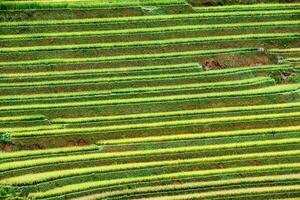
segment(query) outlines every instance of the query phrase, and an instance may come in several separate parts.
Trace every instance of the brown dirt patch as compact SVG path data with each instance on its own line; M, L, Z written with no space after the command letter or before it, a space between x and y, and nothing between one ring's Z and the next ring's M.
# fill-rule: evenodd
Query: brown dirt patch
M206 61L202 64L203 68L205 71L212 70L217 70L224 69L224 67L216 60L215 60L211 59L213 60L208 60Z

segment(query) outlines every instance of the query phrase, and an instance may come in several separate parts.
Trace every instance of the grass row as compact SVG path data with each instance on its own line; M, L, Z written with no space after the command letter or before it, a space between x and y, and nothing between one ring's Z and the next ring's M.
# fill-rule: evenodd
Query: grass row
M216 98L225 98L232 97L236 98L239 97L263 95L272 94L293 93L298 92L299 88L299 84L290 84L288 85L279 85L262 88L256 89L250 90L252 91L246 90L234 91L214 93L196 94L175 95L156 97L139 98L119 99L103 100L99 101L99 100L80 102L65 102L53 104L30 104L6 106L0 106L0 111L8 111L23 110L42 109L65 108L69 107L90 106L106 106L110 105L131 104L152 103L157 102L161 102L183 100L201 99Z
M289 150L287 151L280 151L257 153L230 155L211 157L184 159L175 160L159 161L146 162L121 164L116 165L102 166L83 168L77 168L56 171L44 172L37 174L28 174L21 176L13 177L5 179L0 180L0 184L3 185L19 186L30 185L48 181L56 179L69 178L67 177L77 176L94 173L104 173L120 171L129 170L140 169L144 169L157 167L176 166L180 165L197 164L211 162L221 162L235 160L240 160L257 159L264 158L262 159L283 157L290 156L299 156L300 150ZM217 171L223 172L219 168ZM227 170L232 170L231 168ZM299 166L299 164L296 165Z
M300 190L300 186L299 184L296 184L292 185L287 185L258 187L254 187L238 189L221 190L217 191L205 192L197 193L193 193L177 195L173 195L150 198L143 198L143 200L180 200L199 199L203 199L220 197L225 198L237 196L241 196L246 197L249 195L266 194L272 195L272 193L281 193L285 194L291 192L295 192Z
M25 82L16 82L0 83L0 87L19 87L44 86L59 85L74 84L79 85L77 84L92 83L110 83L126 81L152 80L169 79L173 78L192 77L197 77L202 75L202 72L183 72L179 73L170 74L144 75L124 76L108 77L96 78L80 79L72 78L74 79L58 80L47 80L43 81Z
M235 87L245 85L255 85L259 84L268 83L275 84L275 82L272 78L268 77L259 77L253 78L240 80L226 81L222 82L202 83L189 84L177 85L162 86L150 87L125 88L120 89L104 90L95 91L77 92L54 93L40 94L16 95L12 95L0 96L0 101L5 101L18 100L25 101L31 99L35 100L40 99L50 99L54 100L56 98L82 97L86 97L91 96L91 97L100 96L123 94L142 93L161 92L168 91L182 90L201 89L217 87ZM1 122L1 117L0 120Z
M295 38L300 38L300 33L294 32L296 33L276 33L254 34L247 34L223 36L195 37L197 38L181 38L160 40L144 41L125 42L105 43L84 44L68 45L62 45L44 46L40 46L14 47L10 47L0 48L0 53L13 53L41 51L46 51L69 50L87 49L102 48L126 48L133 47L150 46L154 46L186 44L206 42L217 42L237 40L237 41L244 40L249 40L272 39Z
M0 35L0 40L23 39L32 39L41 38L45 39L50 38L68 37L87 36L110 36L117 35L132 34L159 33L163 33L183 31L207 30L221 29L238 28L242 28L255 27L259 28L270 27L285 26L283 27L295 26L300 25L300 20L294 20L292 21L282 21L262 22L242 23L220 24L216 24L194 25L179 26L161 27L143 28L115 30L90 31L74 32L68 32L46 33L36 33L26 34L4 35Z
M263 3L265 4L261 4L241 5L236 5L216 6L212 6L194 7L194 9L198 12L202 12L200 13L207 12L222 12L239 11L252 10L250 11L262 10L266 11L267 10L289 9L295 9L300 8L300 3L291 3L287 4L279 3Z
M131 120L147 118L169 117L176 116L182 116L202 114L219 113L229 113L236 112L255 111L270 110L283 109L296 109L300 106L300 102L290 102L292 103L272 104L263 105L245 106L229 107L213 108L201 109L185 110L165 112L146 113L134 114L123 115L103 116L86 117L70 118L59 118L51 119L51 123L65 123L69 124L74 123L86 123L106 121L125 120Z
M100 145L121 145L137 143L161 142L168 141L190 140L199 139L214 138L223 137L238 136L259 135L273 134L280 133L296 132L300 132L300 126L291 126L289 127L277 127L271 128L255 129L241 130L227 131L217 132L213 132L194 134L178 134L174 135L156 136L145 137L131 138L124 138L120 139L106 140L98 141L97 144Z
M300 48L289 48L285 49L272 49L268 50L269 52L274 53L289 53L300 52Z
M128 55L114 56L99 57L85 58L81 58L59 59L44 59L25 61L2 62L0 62L0 67L18 66L39 65L62 64L67 64L65 63L72 64L80 63L97 62L103 62L122 61L126 61L138 59L160 59L184 57L199 56L203 56L223 54L238 53L259 52L259 48L229 48L225 49L221 49L207 50L195 51L175 52L169 53L147 54Z
M234 116L214 118L201 118L178 120L174 120L158 122L144 123L127 124L121 125L114 125L98 127L88 127L72 128L60 129L35 131L21 132L22 133L16 132L12 133L12 137L26 137L39 136L60 135L58 136L68 135L97 133L98 132L110 131L131 130L138 129L161 128L179 126L187 126L203 124L220 123L230 123L243 121L260 120L271 120L287 118L291 118L291 119L300 117L300 112L294 112L290 113L283 113L254 115L238 116Z
M145 71L162 70L182 69L189 68L196 68L200 70L201 72L202 68L198 63L186 63L182 64L165 65L149 66L143 66L121 67L109 68L91 69L79 70L57 71L36 72L18 73L12 73L6 74L4 73L0 75L0 78L27 78L27 77L31 78L40 77L65 76L79 75L88 74L102 74L125 73Z
M93 69L70 70L62 71L55 71L37 72L15 73L4 73L0 75L0 79L4 80L12 78L20 78L24 79L29 78L43 78L48 77L50 78L71 76L84 75L100 74L101 75L120 73L123 75L124 73L145 72L155 72L153 71L163 72L171 70L182 69L196 69L204 75L221 75L227 73L237 72L244 71L252 71L257 72L263 71L282 70L286 69L290 70L294 69L288 64L262 65L254 66L250 67L228 68L220 70L213 70L203 71L203 68L197 63L190 63L188 64L170 64L164 65L144 66L122 67L111 68Z
M6 122L21 121L26 121L39 120L46 119L44 115L24 115L22 116L12 116L4 117L0 117L0 122Z
M222 18L230 17L234 17L247 16L245 17L254 16L262 16L260 17L271 15L271 16L282 15L295 15L300 14L299 8L294 10L288 10L256 11L247 11L215 13L204 13L186 14L164 15L140 16L125 17L105 18L99 18L77 19L56 20L26 21L4 22L0 22L0 27L26 26L49 25L60 25L83 24L108 23L126 23L143 22L147 22L157 20L159 21L164 20L177 20L190 19L205 18L209 18L224 17Z
M150 150L113 152L114 153L100 153L100 152L88 154L70 155L64 155L64 153L70 151L64 151L60 152L61 154L54 157L46 158L47 154L53 153L53 151L44 150L44 157L19 161L15 161L0 163L0 172L31 167L31 168L39 166L65 163L70 162L90 161L94 160L109 159L115 159L113 158L121 159L127 157L131 157L140 156L144 157L151 156L170 155L174 154L191 153L215 151L219 150L234 149L256 147L277 145L300 144L300 138L290 138L288 139L271 140L261 141L256 141L244 142L225 144L209 145L197 146L184 147L170 148ZM92 148L95 149L95 147L91 147L85 148L78 148L78 151L83 152ZM75 151L72 148L71 151ZM22 155L23 157L22 153L18 153ZM54 152L58 151L56 150Z
M121 7L144 6L154 6L174 4L182 4L182 5L186 4L186 1L182 0L160 0L142 1L138 0L116 1L117 0L111 1L107 1L100 0L102 1L81 0L76 1L71 1L17 1L4 1L0 2L0 9L7 10L5 9L13 10L18 9L16 10L29 9L53 9L76 8L81 8L79 9L88 8L106 8Z
M300 179L300 174L287 174L285 175L261 176L255 177L235 178L224 180L211 181L203 182L191 182L183 183L179 185L159 185L148 187L142 187L131 189L115 191L108 192L100 194L93 195L94 199L106 198L114 196L127 195L137 194L142 193L146 194L152 192L162 192L178 190L183 190L200 188L209 187L220 187L220 186L248 184L267 182L280 181L296 181ZM157 175L141 177L131 178L124 178L117 180L98 181L76 184L72 184L58 188L50 190L40 192L32 193L28 196L36 199L50 197L60 195L88 190L120 184L124 184L140 182L156 181L162 179L169 179L174 178L173 174L168 174L164 175ZM84 199L89 200L89 196L86 196ZM195 176L197 173L195 171Z
M39 156L48 156L52 154L62 154L69 153L84 152L88 151L99 150L99 147L96 145L89 145L91 146L87 146L77 147L79 146L71 147L55 148L51 149L39 150L33 150L19 151L8 153L0 153L0 157L1 161L0 162L3 162L8 160L17 159L19 158L24 159L27 157L29 158Z
M44 125L34 126L24 127L20 127L10 128L12 127L6 128L0 128L0 133L5 133L20 132L35 131L46 130L55 129L59 129L64 127L64 125L54 124L52 125Z

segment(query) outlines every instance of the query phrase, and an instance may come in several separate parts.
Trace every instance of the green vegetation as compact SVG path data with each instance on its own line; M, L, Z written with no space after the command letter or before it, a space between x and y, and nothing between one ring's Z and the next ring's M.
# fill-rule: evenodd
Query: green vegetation
M216 181L202 182L196 182L186 183L178 185L161 185L157 186L145 187L140 188L109 192L97 195L96 196L97 199L110 197L110 196L141 193L158 192L169 191L183 189L188 189L206 187L220 186L227 185L249 183L253 183L273 181L299 180L300 176L297 174L293 175L282 175L274 176L252 177ZM137 182L158 180L162 178L166 179L169 178L174 178L171 176L175 174L168 174L164 175L160 175L144 177L134 178L130 178L118 180L105 181L91 182L80 184L69 185L59 188L51 190L45 192L33 193L29 196L37 199L57 195L59 195L72 192L76 192L84 190L120 184L126 184L132 182ZM177 174L177 179L182 174ZM196 172L193 174L195 175L198 173Z
M192 56L196 56L214 55L226 53L239 53L252 52L256 52L259 50L256 48L236 48L234 49L229 49L207 50L196 51L178 52L170 53L148 54L133 55L111 56L105 57L83 58L61 59L45 59L25 61L4 62L0 62L0 67L13 66L36 65L49 64L47 65L54 64L63 64L67 63L72 64L72 63L93 62L105 62L125 60L144 59L156 59L169 57L170 58L187 57Z
M134 34L157 33L165 33L179 31L203 30L216 29L242 28L254 27L261 28L273 26L279 27L281 26L285 27L296 26L300 25L300 21L297 20L293 21L283 21L261 22L244 23L222 24L216 24L200 25L178 26L163 27L151 28L143 28L135 29L117 30L95 31L73 32L49 33L22 34L10 35L0 35L0 39L6 40L7 39L26 39L31 38L29 39L38 38L65 37L88 36L108 36L126 34Z
M241 136L246 135L267 134L272 134L288 132L296 132L300 131L300 126L294 126L290 127L277 127L273 128L255 129L242 130L228 131L209 133L211 132L206 133L192 134L173 135L161 136L142 137L136 138L128 138L122 139L106 140L100 141L96 144L101 145L124 144L129 143L139 143L156 142L169 141L184 140L201 139L219 137Z
M15 47L1 48L0 53L24 52L41 51L67 50L85 49L96 48L119 48L124 47L122 48L137 47L143 46L160 45L185 44L195 43L208 42L217 42L226 41L239 40L237 41L244 40L272 39L273 40L277 39L290 38L300 38L300 33L271 33L269 34L245 34L241 35L219 36L203 37L195 38L173 39L166 40L150 41L123 42L117 43L82 44L74 45L67 45L45 46L23 47Z
M31 1L2 1L0 4L0 9L49 9L60 8L105 8L118 7L141 6L151 6L175 4L186 4L186 1L182 0L153 0L149 1L131 0L127 0L122 2L115 0L111 1L105 0L98 1L84 0L79 0L57 1L53 2L49 1L33 1L29 0Z
M300 3L292 0L288 3L281 3L285 0L246 0L237 5L238 0L56 0L2 0L0 4L0 147L0 199L10 200L41 199L47 200L144 199L272 199L293 198L299 196L300 166L300 115L299 48ZM264 1L265 4L239 5Z
M290 151L264 152L265 153L254 153L234 155L229 155L213 157L197 158L186 159L176 160L160 161L133 163L105 166L96 167L82 168L67 170L60 170L58 173L57 171L45 172L33 175L34 174L27 174L20 177L14 177L1 180L0 184L7 185L25 185L38 183L60 178L76 176L93 173L101 173L128 170L148 168L157 167L174 166L192 164L198 164L204 162L219 162L224 161L237 160L261 158L265 158L291 156L299 156L300 150L292 150ZM292 167L299 166L299 164L293 164ZM287 164L281 167L290 166ZM234 169L228 169L229 172ZM206 174L208 176L211 172ZM203 174L205 174L204 169Z

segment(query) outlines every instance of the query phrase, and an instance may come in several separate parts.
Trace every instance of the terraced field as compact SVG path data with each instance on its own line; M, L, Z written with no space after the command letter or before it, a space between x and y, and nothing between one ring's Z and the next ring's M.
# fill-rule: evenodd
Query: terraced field
M208 6L206 1L186 0L54 0L2 0L0 7L0 199L13 200L32 200L36 199L55 200L137 199L156 200L219 199L300 199L300 2L285 3L274 1L256 1L257 4L241 5ZM236 3L235 1L211 1L208 5Z

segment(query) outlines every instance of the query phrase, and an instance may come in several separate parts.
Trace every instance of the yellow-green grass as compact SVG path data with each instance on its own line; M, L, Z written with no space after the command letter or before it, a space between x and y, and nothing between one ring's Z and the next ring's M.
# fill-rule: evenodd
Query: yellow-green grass
M44 115L24 115L20 116L14 116L0 117L0 122L8 122L23 121L28 121L37 120L46 119Z
M114 76L110 77L110 76L94 78L83 78L79 79L77 78L61 80L47 80L46 78L42 79L45 81L39 81L41 80L36 81L18 82L8 82L4 80L0 83L0 87L25 87L38 86L36 87L42 86L61 85L74 84L79 85L77 84L92 83L109 83L129 81L149 80L148 81L154 80L158 80L182 78L201 77L201 76L210 75L210 73L206 73L199 70L199 72L184 72L165 74L164 73L160 74L133 75L124 76L118 75L120 76ZM235 72L240 72L237 70L235 70ZM212 75L216 75L213 72ZM228 71L231 72L233 71Z
M279 27L300 26L300 20L292 20L288 21L280 21L262 22L240 23L213 24L197 25L174 26L164 27L140 28L133 29L111 30L93 31L71 32L42 33L17 34L11 35L0 35L0 39L5 40L17 39L19 40L26 39L45 38L45 39L62 37L63 38L69 37L84 36L108 36L129 34L132 35L132 34L159 33L163 33L183 31L209 30L222 29L246 28L250 28L254 27L258 28L271 27Z
M12 95L0 96L0 101L20 100L24 101L30 99L35 99L33 100L42 99L48 99L74 97L83 97L105 95L109 95L137 93L145 93L171 91L180 90L203 89L207 89L217 87L221 87L225 89L227 87L239 87L243 85L248 86L261 84L268 83L275 84L275 82L272 78L268 77L257 77L254 78L239 80L219 82L205 83L186 84L178 85L171 85L151 87L124 88L120 89L103 90L95 91L76 92L54 93L39 94L17 95ZM1 122L1 117L0 120Z
M180 184L166 185L156 185L145 187L139 187L132 189L127 189L101 193L88 196L81 196L79 191L85 191L95 189L122 184L156 181L163 179L167 179L174 178L173 174L167 174L163 175L157 175L141 177L131 178L125 178L114 180L98 181L67 185L62 187L56 188L50 190L33 193L30 194L29 197L39 199L39 198L54 197L60 195L71 193L79 192L78 196L79 196L76 200L88 200L97 199L127 195L140 194L153 193L157 192L158 193L174 191L179 190L184 190L201 188L212 187L218 187L231 185L246 184L256 184L269 182L296 181L300 180L300 174L287 174L283 175L261 176L254 177L236 178L221 180L201 182L189 182ZM195 171L195 176L197 173ZM180 178L180 172L179 175Z
M73 102L66 102L54 104L31 104L11 106L0 106L0 111L6 111L36 109L43 109L58 108L67 107L90 106L98 106L126 104L138 103L157 102L174 101L178 100L201 99L213 98L220 97L218 98L225 97L236 97L257 95L278 94L298 92L299 88L299 84L290 84L288 85L279 85L262 88L250 90L245 90L225 92L213 93L196 94L180 95L176 95L157 97L137 98L121 99L117 99L97 101Z
M77 19L53 20L19 21L1 22L0 27L24 26L47 25L57 25L78 24L83 24L106 23L120 23L127 22L129 23L159 20L179 20L186 19L205 18L228 17L255 16L259 16L263 17L266 16L287 15L291 15L300 14L299 8L294 10L283 10L261 11L240 11L236 12L204 13L182 14L168 15L163 15L141 16L126 17L104 18L99 18Z
M204 50L196 51L192 51L176 52L168 53L146 54L129 55L113 56L100 57L80 58L76 58L54 59L44 59L24 61L18 61L0 62L0 67L18 66L39 65L62 64L67 64L65 63L72 64L80 63L99 62L105 62L126 61L140 59L160 59L184 57L201 56L205 56L223 54L235 54L242 53L259 52L259 48L236 48L232 49L228 48L226 49Z
M76 70L60 71L56 71L36 72L16 73L0 74L1 79L2 78L30 78L43 77L64 76L68 76L90 74L100 74L98 75L104 74L125 73L136 72L140 72L158 70L164 70L179 69L198 68L200 72L203 68L197 63L184 63L182 64L165 65L149 66L143 66L121 67L110 68L90 69Z
M273 140L255 141L234 143L211 145L196 146L169 148L148 150L124 151L120 152L104 153L100 152L94 153L84 154L84 151L96 148L92 146L86 149L82 148L83 149L79 148L76 150L82 152L82 154L76 155L64 155L65 152L76 151L72 149L68 151L63 151L64 149L55 149L54 151L48 150L43 151L44 156L41 158L37 158L18 161L14 161L10 160L9 162L0 163L0 172L3 172L17 169L32 168L45 165L52 165L66 163L70 162L74 162L76 167L76 162L80 162L96 160L107 159L120 159L130 157L143 156L141 157L154 156L167 155L189 153L205 152L221 150L226 150L233 149L237 151L243 148L252 148L266 146L270 147L278 145L295 145L300 144L300 138L289 138L287 139L279 139ZM51 157L47 158L47 154L56 153L58 150L61 154L55 157ZM23 151L18 154L21 156L28 156L33 154L33 151L30 155L25 153L27 152ZM1 159L1 153L0 156Z
M59 154L72 153L84 152L96 150L99 150L99 147L96 145L90 145L88 146L82 146L68 147L56 148L41 150L31 150L19 151L7 153L0 153L0 162L7 162L7 160L13 161L13 159L29 159L33 157L42 156L50 156L54 154L59 155Z
M58 1L59 0L51 1L37 1L39 0L34 1L30 0L31 1L7 1L3 0L5 1L0 2L0 8L5 10L8 9L16 10L29 9L46 9L79 8L79 9L86 8L106 8L121 7L144 6L156 6L163 5L178 4L182 4L182 5L186 4L186 1L182 0L158 0L144 1L134 0L119 2L121 1L104 1L78 0L74 1L76 0Z
M18 53L23 52L46 51L71 50L81 49L108 48L125 48L147 46L159 46L185 44L209 42L216 42L231 41L236 40L234 41L251 40L277 39L292 38L300 38L300 33L294 32L296 33L275 33L253 34L249 34L218 36L199 37L191 38L186 38L166 39L162 40L142 41L126 42L104 43L83 44L67 45L40 46L15 47L8 47L0 48L0 53Z
M300 150L290 150L286 151L280 151L257 153L241 154L210 157L197 158L160 161L133 163L122 164L116 165L102 166L83 168L76 168L64 170L45 172L40 173L36 174L28 174L20 176L12 177L5 179L0 180L0 185L30 185L48 181L58 179L66 178L74 176L79 176L94 173L104 173L120 171L129 170L140 169L144 169L158 167L174 166L192 164L197 164L211 162L220 162L236 160L243 160L265 158L263 159L295 156L299 156ZM221 172L223 170L217 169ZM285 164L283 167L289 164ZM299 164L296 165L299 166Z
M185 110L165 112L145 113L136 114L120 115L104 116L84 117L64 118L60 118L50 119L51 123L65 123L69 124L76 123L86 123L106 121L123 120L130 120L148 118L164 117L181 116L191 115L204 114L209 114L213 113L217 114L222 113L226 114L227 113L236 113L250 111L256 112L254 111L272 110L281 109L279 110L288 109L296 109L300 106L300 102L289 102L291 103L273 104L261 105L245 106L229 107L213 108L201 109Z
M195 10L202 13L205 12L222 12L239 11L252 10L250 11L262 10L266 11L267 10L287 9L295 9L300 8L300 4L298 3L290 3L286 4L280 3L264 3L262 4L241 5L236 5L216 6L212 6L194 7L194 11Z
M288 127L284 127L262 128L258 129L236 130L232 131L210 132L205 133L181 134L172 135L156 136L145 137L131 138L127 138L108 140L102 140L97 142L98 145L121 145L139 143L161 142L168 141L173 141L188 140L199 139L218 138L236 136L244 136L259 135L263 135L281 133L296 132L300 132L300 126L286 126Z
M94 134L106 132L111 131L119 131L139 129L161 128L183 126L187 126L220 123L226 123L254 121L268 120L283 119L294 119L300 117L300 112L291 112L287 113L274 113L268 114L239 116L235 116L212 118L203 118L189 119L173 120L157 122L138 123L132 124L113 125L97 127L87 127L71 128L59 129L34 131L22 132L15 132L11 135L16 138L19 137L47 136L53 135L60 136L68 135L85 134Z
M289 53L300 52L300 48L285 48L287 49L281 48L283 49L272 49L268 50L269 52L274 53Z
M263 187L254 187L238 189L223 190L206 192L197 193L193 193L177 195L171 196L173 195L167 196L156 197L146 198L142 198L139 200L182 200L199 199L203 199L220 197L225 198L237 196L241 196L246 197L249 195L249 199L251 195L259 195L257 194L265 195L269 194L268 195L272 196L272 194L277 193L281 193L285 194L291 192L297 192L300 190L300 186L299 184L295 184L293 185L287 185Z
M18 132L35 131L46 130L55 129L59 129L64 127L64 125L54 124L53 125L49 124L49 125L32 126L24 127L16 127L4 128L0 128L0 133L11 133Z

